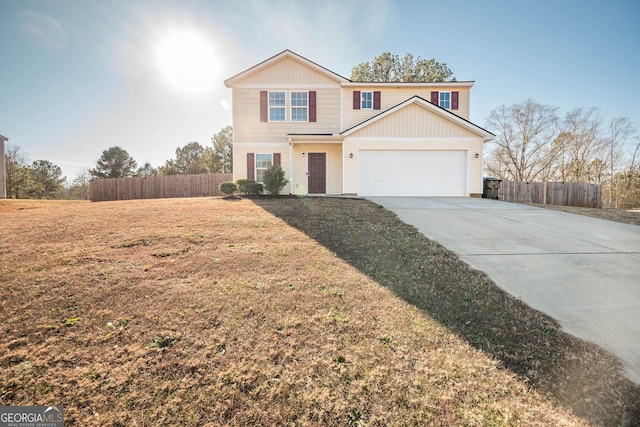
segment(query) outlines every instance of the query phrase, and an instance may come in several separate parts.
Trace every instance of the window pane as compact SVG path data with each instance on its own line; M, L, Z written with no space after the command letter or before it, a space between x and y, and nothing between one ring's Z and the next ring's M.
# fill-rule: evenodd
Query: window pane
M269 92L269 121L285 121L285 107L286 103L285 98L285 92Z
M272 108L274 107L270 108L269 119L271 121L285 121L285 109L284 107Z
M264 172L273 165L272 154L255 154L255 172L256 182L262 183L263 181Z
M293 108L292 111L292 115L291 120L294 121L307 121L307 108Z
M450 107L450 92L440 92L439 97L439 104L442 108L449 109Z
M307 121L308 93L306 92L291 92L291 121Z
M307 106L307 96L308 96L307 92L291 92L291 105L294 106Z
M267 168L271 166L272 162L272 154L256 154L256 158L255 162L257 168Z
M285 106L285 92L269 92L269 106Z
M361 95L361 108L364 109L372 109L373 107L372 101L373 99L373 92L362 92Z

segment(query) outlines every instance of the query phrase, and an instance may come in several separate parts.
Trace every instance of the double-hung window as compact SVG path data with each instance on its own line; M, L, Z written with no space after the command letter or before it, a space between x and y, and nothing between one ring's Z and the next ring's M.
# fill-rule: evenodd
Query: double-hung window
M268 92L269 112L269 122L286 121L286 92L282 91L282 92Z
M309 105L308 92L291 92L291 121L296 122L308 122L308 107Z
M273 165L273 154L255 154L255 181L259 183L263 183L264 172Z
M439 106L446 109L450 109L451 107L451 92L439 92Z
M361 109L373 109L373 92L369 91L362 91L361 94Z

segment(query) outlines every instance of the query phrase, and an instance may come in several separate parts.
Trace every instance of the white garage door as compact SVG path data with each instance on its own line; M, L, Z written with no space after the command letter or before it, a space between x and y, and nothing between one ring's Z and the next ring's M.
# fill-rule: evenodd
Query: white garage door
M362 150L359 154L359 189L358 194L362 196L411 196L434 197L466 197L467 168L466 151L394 151Z

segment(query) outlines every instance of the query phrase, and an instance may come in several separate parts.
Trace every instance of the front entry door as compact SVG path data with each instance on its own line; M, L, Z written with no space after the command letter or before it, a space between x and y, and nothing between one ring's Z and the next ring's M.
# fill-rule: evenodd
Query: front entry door
M326 194L326 153L308 153L308 194Z

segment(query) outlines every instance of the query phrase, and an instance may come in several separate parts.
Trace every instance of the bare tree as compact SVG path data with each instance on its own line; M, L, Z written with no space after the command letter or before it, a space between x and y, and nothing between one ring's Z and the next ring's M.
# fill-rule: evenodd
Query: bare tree
M601 135L601 122L597 110L592 108L590 109L576 109L566 114L560 126L561 130L554 143L558 155L555 160L555 179L564 182L594 182L600 174L603 167L604 157L603 149L604 145Z
M66 192L66 198L70 199L81 200L90 200L90 182L92 177L91 173L89 169L83 169L81 173L76 176L72 181Z
M607 137L605 141L609 165L609 194L608 207L617 207L618 192L614 185L614 178L615 174L619 169L620 163L623 156L625 146L628 140L635 132L630 120L625 117L615 117L609 124ZM632 169L635 162L635 151L632 162Z
M492 174L500 178L518 181L532 181L544 174L553 162L557 152L552 145L557 132L558 118L555 107L541 105L531 98L521 103L508 107L504 105L491 112L486 125L496 136L487 161L487 170Z

